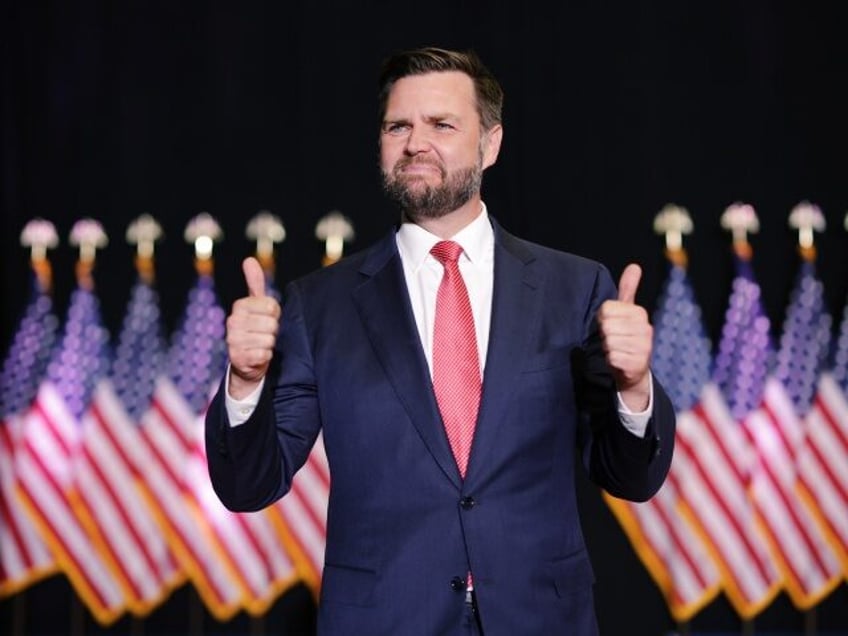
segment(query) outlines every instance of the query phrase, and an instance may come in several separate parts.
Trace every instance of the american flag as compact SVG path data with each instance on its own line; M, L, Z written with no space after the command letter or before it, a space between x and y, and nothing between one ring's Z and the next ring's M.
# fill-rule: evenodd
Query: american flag
M329 493L329 468L323 443L323 437L319 435L305 463L294 477L290 491L270 508L278 517L277 527L285 544L297 566L298 574L316 596L319 592L324 559L326 536L327 509Z
M0 373L0 596L10 595L20 591L33 582L56 571L56 563L46 544L42 539L36 527L18 500L16 489L16 456L21 434L22 417L32 403L56 340L59 322L53 311L53 303L49 292L37 277L33 276L33 287L30 299L23 313Z
M90 407L83 418L81 451L76 455L75 474L81 505L77 512L81 519L99 530L93 538L103 553L117 565L128 585L128 608L136 615L146 615L159 604L182 578L166 539L150 510L139 503L138 466L143 457L138 452L140 441L136 422L149 403L156 373L162 368L164 350L157 291L141 276L132 289L112 365L111 376L100 381L95 389Z
M783 574L785 590L797 608L806 609L814 605L837 584L840 573L838 560L796 492L797 474L795 459L804 438L802 424L783 383L780 363L785 361L795 343L809 339L795 330L799 325L790 318L782 341L786 346L776 368L772 367L775 353L770 339L770 322L763 310L760 289L755 279L750 259L737 258L737 273L726 328L728 337L723 343L716 361L718 381L734 419L740 423L754 454L750 469L749 492L768 545ZM815 383L816 368L804 371L813 375L803 383Z
M201 351L209 351L210 360L206 378L195 376L197 384L192 393L182 393L195 410L193 447L187 466L186 481L188 488L187 501L200 517L208 521L217 538L222 553L227 559L244 589L243 607L250 613L256 615L263 613L278 596L295 582L296 578L294 567L283 546L279 541L271 520L265 512L233 514L223 506L214 491L209 477L205 452L204 426L205 410L212 391L218 386L226 368L226 350L224 338L224 311L217 302L212 277L200 276L203 283L210 286L208 295L209 305L202 307L207 319L206 331L195 334L194 341ZM193 404L192 399L205 388L204 401ZM207 344L202 342L204 335L211 341Z
M753 450L742 429L734 419L722 390L734 395L740 383L743 388L758 374L765 375L765 360L757 358L757 351L749 351L750 342L767 333L768 325L761 322L751 325L746 306L750 303L752 291L748 277L737 276L733 284L711 380L703 388L694 407L678 415L675 455L676 479L681 491L681 502L687 516L708 543L710 551L721 571L726 596L741 618L749 619L764 609L781 589L783 578L774 558L764 545L752 503L746 493L754 457ZM741 356L748 363L741 366L750 376L731 378L727 372L727 358Z
M831 317L826 308L823 285L816 275L815 264L811 257L802 262L788 310L775 375L782 383L803 423L800 440L795 445L800 494L817 520L829 543L839 559L844 573L848 573L848 467L848 411L843 392L827 369L832 348ZM837 341L835 361L842 360L842 371L844 375L844 351L840 355L839 348L846 345L843 339Z
M32 407L25 417L22 443L16 458L16 470L21 496L44 538L53 551L59 564L84 604L101 624L109 624L118 618L126 608L125 584L114 564L106 562L75 514L77 498L74 488L73 463L81 441L80 419L88 405L94 385L109 369L109 335L100 318L99 303L94 293L88 265L80 261L77 287L72 293L60 344L54 351Z
M329 493L329 468L323 443L323 437L320 433L306 461L296 474L289 492L268 509L279 534L294 562L300 577L316 597L319 592L325 553L327 509ZM273 284L270 270L265 266L267 283L266 292L277 300L281 300L281 294Z
M832 343L829 362L830 368L822 371L812 404L805 418L806 436L806 446L799 455L798 468L801 479L801 490L842 563L843 573L848 577L848 304L846 304L837 337Z
M679 511L680 488L679 479L681 455L675 453L668 478L658 493L649 502L633 503L603 495L625 530L636 551L663 593L672 617L679 622L687 621L714 599L721 589L721 576L704 543ZM668 393L678 413L689 410L697 399L701 389L708 380L711 362L709 341L702 326L700 309L695 300L685 268L681 265L672 263L652 320L655 329L651 369Z
M158 378L151 409L144 416L143 431L151 452L151 466L144 467L147 486L157 503L174 549L208 609L218 620L229 620L241 607L254 614L262 613L295 580L294 568L278 541L268 516L262 513L234 514L224 508L213 491L206 466L203 432L203 415L212 391L222 377L226 362L224 335L224 312L218 303L212 275L201 273L191 292L180 326L173 335L165 373Z

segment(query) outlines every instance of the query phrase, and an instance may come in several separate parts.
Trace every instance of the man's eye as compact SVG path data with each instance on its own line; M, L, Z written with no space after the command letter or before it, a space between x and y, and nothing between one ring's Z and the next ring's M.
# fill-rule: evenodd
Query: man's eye
M391 134L395 135L404 133L408 129L407 125L399 123L393 123L387 124L384 128L384 132L387 134Z
M443 130L452 130L453 126L450 124L446 122L436 122L435 125L434 125L436 129Z

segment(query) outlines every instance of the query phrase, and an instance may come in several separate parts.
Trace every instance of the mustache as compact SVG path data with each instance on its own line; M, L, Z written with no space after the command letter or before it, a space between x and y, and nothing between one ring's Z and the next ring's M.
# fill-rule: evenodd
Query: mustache
M438 168L444 178L445 174L445 169L441 162L435 159L414 156L412 157L401 158L394 166L393 173L397 174L405 168L409 166L418 164L423 165L429 165Z

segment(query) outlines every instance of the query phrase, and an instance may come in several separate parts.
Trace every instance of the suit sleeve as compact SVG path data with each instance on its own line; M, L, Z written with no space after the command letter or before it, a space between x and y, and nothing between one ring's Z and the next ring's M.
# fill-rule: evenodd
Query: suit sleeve
M224 505L232 511L256 511L268 506L288 492L295 473L305 462L320 430L320 422L316 382L300 293L292 283L286 290L286 301L275 353L260 399L252 415L242 425L231 427L227 415L222 382L207 411L205 428L207 460L213 488Z
M586 340L575 361L575 386L580 412L579 441L584 465L591 479L613 496L633 501L645 501L654 495L662 486L670 467L674 444L675 416L671 402L655 375L653 381L654 397L653 412L643 439L625 429L618 415L615 384L604 354L596 318L597 311L603 301L615 297L615 287L607 270L600 266L586 316Z

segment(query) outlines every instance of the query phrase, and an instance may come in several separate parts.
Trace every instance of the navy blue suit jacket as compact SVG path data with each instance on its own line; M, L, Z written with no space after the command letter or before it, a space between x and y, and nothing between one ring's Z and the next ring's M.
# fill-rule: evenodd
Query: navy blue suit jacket
M595 314L602 301L616 295L608 270L596 262L520 240L493 223L495 227L494 289L490 336L478 422L465 481L461 480L440 418L425 357L414 321L393 232L372 248L287 285L278 348L259 406L245 424L229 427L221 388L207 412L207 453L212 482L222 502L233 511L258 510L284 495L322 430L331 473L326 552L318 618L318 633L348 635L459 634L465 593L455 582L471 570L486 636L589 634L597 632L592 597L593 572L582 535L575 492L575 469L582 463L592 480L615 496L645 501L660 488L671 462L674 433L674 411L663 389L655 382L653 416L644 439L625 430L617 416L615 390L598 338Z

